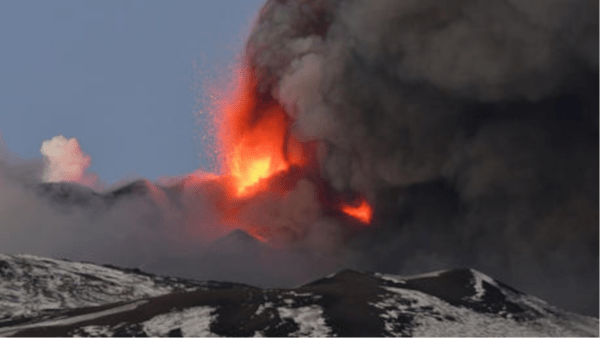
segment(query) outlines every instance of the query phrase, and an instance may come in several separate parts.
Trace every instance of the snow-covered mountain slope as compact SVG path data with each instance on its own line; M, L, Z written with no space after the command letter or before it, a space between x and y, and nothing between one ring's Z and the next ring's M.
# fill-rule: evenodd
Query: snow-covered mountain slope
M20 311L19 304L25 309L30 304L48 302L58 307L64 296L66 306L79 307L58 314L34 315L26 320L6 321L0 324L0 336L281 336L369 336L392 335L445 336L598 336L598 319L577 315L551 306L539 299L519 292L479 272L467 269L446 271L413 277L406 277L364 273L347 270L293 289L261 289L242 285L216 282L197 284L202 286L191 291L174 292L196 287L180 280L172 280L97 266L25 256L0 256L10 267L1 271L31 271L18 276L29 281L27 290L17 294L21 301L11 300L12 311ZM18 290L18 278L3 278L2 294L7 290ZM68 287L63 287L63 280L69 280ZM95 303L105 305L84 307ZM117 302L107 304L112 298Z
M184 279L157 276L143 273L138 270L121 269L87 263L82 263L38 257L27 255L8 255L0 254L0 325L5 322L24 317L33 317L58 310L95 306L156 296L177 292L195 290L208 284Z

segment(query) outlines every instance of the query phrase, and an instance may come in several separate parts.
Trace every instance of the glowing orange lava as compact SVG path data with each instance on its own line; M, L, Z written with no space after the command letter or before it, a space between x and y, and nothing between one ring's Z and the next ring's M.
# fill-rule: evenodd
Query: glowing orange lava
M349 216L354 218L365 224L370 224L373 215L373 211L371 207L367 202L364 198L358 206L344 205L340 210Z
M237 69L236 80L229 95L218 102L219 116L218 139L221 155L220 159L224 170L222 194L215 208L221 211L225 220L233 226L243 228L256 238L264 240L254 224L243 224L238 213L244 205L261 193L263 197L277 199L278 193L283 192L282 198L288 190L294 189L295 181L311 172L311 160L314 156L314 144L303 144L293 137L291 130L292 121L270 92L261 92L251 69L242 67ZM337 203L338 197L325 195L319 202L322 208L335 212L340 211L364 224L370 224L373 214L372 208L364 198L358 203ZM314 184L326 184L322 181Z
M289 135L289 118L273 98L266 94L262 97L250 72L242 69L238 73L236 85L232 95L223 103L222 108L225 117L221 123L219 138L224 157L224 165L232 179L233 192L236 197L245 197L251 195L264 188L265 180L281 172L287 171L293 165L303 166L306 161L302 146Z

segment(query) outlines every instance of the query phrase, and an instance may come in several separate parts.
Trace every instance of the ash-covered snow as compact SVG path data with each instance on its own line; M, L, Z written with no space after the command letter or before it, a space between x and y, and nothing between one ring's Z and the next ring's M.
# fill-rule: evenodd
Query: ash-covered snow
M296 297L320 297L320 296L312 294L313 293L300 293L293 291L289 291L284 294L289 295Z
M258 315L262 314L267 308L271 308L275 305L271 302L266 302L266 303L259 305L258 309L256 310L255 314Z
M408 280L413 279L424 278L437 277L444 273L448 271L449 270L437 270L439 271L434 271L426 273L419 274L406 276L394 275L383 275L389 278L390 278L398 280Z
M380 302L372 305L383 311L382 317L385 321L386 333L394 336L410 334L416 336L581 336L598 329L598 321L592 319L581 321L576 325L569 327L558 325L554 321L547 318L540 318L535 320L520 322L490 314L481 313L465 308L453 306L435 297L416 291L397 288L385 287L390 293ZM411 332L398 331L398 321L403 316L411 316L414 325Z
M385 274L375 273L374 275L379 278L383 280L389 281L389 282L402 284L405 283L404 279L405 278L400 276L394 275L389 275Z
M299 327L298 331L289 335L292 336L331 336L331 329L326 324L323 315L323 309L317 305L313 305L309 306L305 306L296 308L286 307L277 307L281 319L288 318L293 320Z
M474 300L481 300L485 293L484 283L485 282L491 285L498 287L497 283L490 277L475 270L470 269L474 278L473 283L474 288L476 292L474 296L471 298Z
M211 321L214 320L213 312L214 308L206 306L200 306L186 309L182 311L177 311L157 316L143 323L143 331L149 336L157 336L161 337L170 336L170 333L175 330L180 330L182 336L186 337L191 336L202 337L217 336L210 332Z
M93 337L105 337L114 336L114 332L113 331L109 326L95 325L88 325L90 326L85 326L80 328L77 332L75 332L74 336Z
M163 295L178 291L191 290L199 287L200 283L195 286L173 278L168 278L123 271L115 268L105 267L89 263L83 263L44 258L28 255L10 255L0 254L0 324L5 321L25 316L32 316L48 310L60 310L101 305Z
M109 309L76 316L64 318L60 318L31 324L22 325L0 328L0 335L4 335L9 336L19 331L39 327L64 326L71 325L119 313L134 310L139 306L146 303L148 301L142 300L116 307L114 307Z
M537 298L500 285L492 278L470 268L468 272L471 276L467 287L472 287L472 295L452 304L440 297L409 288L382 286L386 293L380 295L380 301L370 304L381 311L381 317L384 321L385 334L395 336L401 335L424 336L576 336L599 335L599 322L597 318L583 316L558 309ZM520 310L513 313L504 308L495 313L487 310L481 311L485 306L486 290L485 283L493 287L494 292L499 292L509 302ZM395 281L396 283L410 280L443 278L443 274L450 271L442 271L409 277L389 276L381 279Z
M535 297L527 295L475 270L467 269L449 270L408 277L382 275L345 270L334 275L293 289L262 289L223 282L196 282L197 289L186 293L175 293L185 280L163 278L81 263L76 263L29 256L1 256L0 271L4 277L0 296L10 289L14 299L1 301L19 311L16 299L22 299L32 315L21 318L11 317L0 323L0 336L22 335L83 336L145 335L154 336L348 336L356 335L377 336L598 336L598 319L575 314L553 306ZM43 313L33 308L34 298L47 308L60 305L60 300L71 306L82 303L81 308ZM70 288L81 288L73 280L82 281L85 292L62 287L61 277L66 279ZM89 303L108 301L112 298L117 299L114 303L90 308ZM125 301L127 297L150 296L153 292L160 297ZM23 278L25 289L19 290L17 281L10 285L10 280ZM169 291L168 281L174 285Z

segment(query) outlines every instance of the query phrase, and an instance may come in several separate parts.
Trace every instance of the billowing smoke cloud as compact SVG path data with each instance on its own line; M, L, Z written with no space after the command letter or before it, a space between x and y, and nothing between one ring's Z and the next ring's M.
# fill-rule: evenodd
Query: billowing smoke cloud
M150 272L201 279L212 279L242 282L265 286L285 286L307 281L340 268L339 262L329 249L339 237L326 227L307 232L308 225L320 216L319 204L315 205L314 188L309 182L300 181L296 188L282 197L274 197L270 191L233 206L239 210L239 216L232 220L223 217L227 215L223 209L226 186L219 177L199 172L180 177L164 178L161 185L142 180L118 184L103 190L97 187L95 191L84 185L93 181L83 181L90 158L81 152L76 140L57 137L41 146L44 158L22 160L4 148L0 149L0 246L2 253L23 253L142 269ZM257 231L275 240L267 246L240 230ZM309 233L310 240L291 246L295 236L305 236Z
M60 135L43 142L40 151L45 158L46 164L42 177L43 182L59 182L63 181L70 182L75 182L85 186L94 187L97 183L98 179L96 175L86 172L91 162L90 156L82 152L78 142L75 138L67 139L64 136Z
M362 191L376 204L378 233L358 244L363 267L401 273L461 265L473 266L561 306L598 315L598 2L583 0L477 1L406 0L402 1L268 0L247 43L247 54L262 92L274 96L294 120L294 134L304 141L320 141L321 174L339 191Z

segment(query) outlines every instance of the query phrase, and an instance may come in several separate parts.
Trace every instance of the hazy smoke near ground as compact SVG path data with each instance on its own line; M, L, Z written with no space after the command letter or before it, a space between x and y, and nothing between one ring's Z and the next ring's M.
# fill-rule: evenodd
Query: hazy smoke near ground
M318 140L325 151L321 157L321 173L337 190L362 190L376 206L376 231L370 239L357 244L364 267L402 273L439 267L472 266L561 306L598 315L598 1L580 0L476 1L407 0L403 1L268 0L247 43L247 53L262 92L275 96L294 120L294 133L303 141Z
M50 140L41 148L46 157L30 160L23 160L12 154L6 149L2 149L0 160L0 248L3 253L26 253L78 260L86 260L102 263L121 264L125 266L138 266L154 259L163 249L157 243L163 233L170 234L159 227L160 219L155 216L156 210L150 202L150 195L145 199L134 195L113 205L108 204L101 195L82 185L80 181L72 182L66 177L55 177L49 181L61 180L69 183L46 183L49 173L64 172L56 162L68 163L77 162L81 157L81 152L75 139L71 139L70 144L75 160L71 160L64 152L58 161L55 157L49 161L47 157L61 147L52 147ZM71 168L71 172L79 170Z
M287 286L310 280L339 269L338 261L332 258L329 248L336 238L327 227L321 227L310 233L307 241L290 248L288 238L278 250L277 243L264 245L249 235L236 229L248 229L246 225L266 225L264 230L274 232L292 230L305 233L308 226L304 223L317 217L318 207L311 204L315 200L310 185L301 183L282 200L272 197L268 191L239 206L241 225L225 219L220 205L225 197L225 186L216 176L199 172L164 180L162 185L142 180L120 183L103 190L94 185L95 191L85 185L86 170L91 158L82 152L76 140L57 137L43 143L42 150L43 158L24 160L0 147L0 249L2 253L16 254L22 253L141 269L149 272L200 279L222 280L249 283L261 286ZM305 219L305 210L316 215ZM277 217L272 216L273 211L280 213Z

